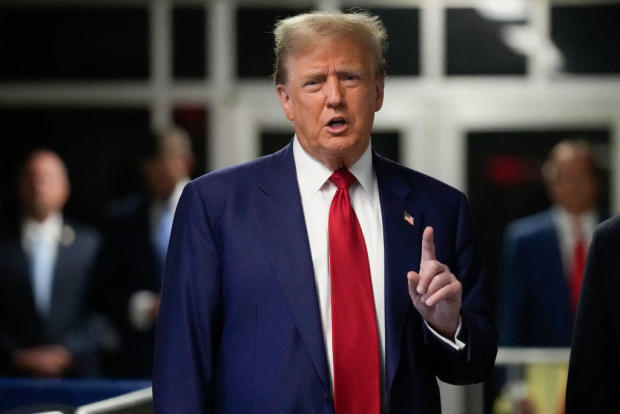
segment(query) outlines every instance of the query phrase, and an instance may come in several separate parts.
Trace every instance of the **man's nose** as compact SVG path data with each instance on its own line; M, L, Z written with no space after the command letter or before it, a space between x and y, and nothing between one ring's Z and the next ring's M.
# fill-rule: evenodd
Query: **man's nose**
M335 77L328 79L326 83L326 98L327 106L331 108L336 108L342 106L344 103L344 94L341 83L338 81L340 80Z

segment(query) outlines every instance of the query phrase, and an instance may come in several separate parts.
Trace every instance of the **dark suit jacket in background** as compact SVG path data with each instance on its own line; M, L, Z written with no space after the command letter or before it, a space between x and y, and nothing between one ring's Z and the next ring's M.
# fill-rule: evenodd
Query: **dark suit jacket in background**
M514 221L507 229L504 246L503 270L500 299L498 303L500 344L504 346L545 347L568 347L572 338L573 312L571 308L569 290L564 268L557 231L553 218L552 211L548 211Z
M155 409L159 413L333 413L331 387L312 262L296 175L292 148L290 144L279 152L243 165L222 170L204 176L187 185L176 212L166 266L162 303L157 329L154 386ZM385 257L386 379L392 413L426 414L441 413L436 376L449 383L462 384L480 381L491 371L497 348L496 333L486 304L480 258L475 246L466 198L459 192L435 180L374 155L373 161L377 176L382 210ZM409 269L419 270L422 231L426 225L434 226L437 259L448 265L463 284L462 339L468 345L458 353L427 331L409 296L406 275ZM402 220L405 209L415 218L415 227Z
M566 396L566 414L593 413L610 413L617 412L619 407L618 394L620 387L620 215L601 223L595 232L588 255L579 302L570 358Z
M99 349L104 327L102 319L94 315L88 302L92 285L92 271L100 242L98 234L91 230L74 224L69 224L75 235L75 239L69 244L59 244L54 271L50 314L47 319L43 319L36 310L31 281L29 260L22 248L20 235L16 235L7 239L0 249L0 375L12 375L17 373L9 361L11 353L14 349L51 344L61 344L69 349L75 359L76 365L72 374L78 376L93 376L99 374Z
M154 341L154 327L142 331L133 327L129 320L129 302L132 295L139 291L146 290L159 294L161 287L162 270L158 266L157 258L151 238L150 219L151 202L147 194L135 194L125 199L115 202L110 208L104 234L104 242L97 268L97 287L95 300L98 309L107 315L117 330L120 347L107 356L105 374L114 377L151 377Z

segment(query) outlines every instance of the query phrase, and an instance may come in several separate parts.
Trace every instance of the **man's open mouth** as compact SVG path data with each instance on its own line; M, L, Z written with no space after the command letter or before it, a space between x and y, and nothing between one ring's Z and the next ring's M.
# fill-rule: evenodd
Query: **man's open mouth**
M345 119L341 117L337 117L330 120L327 124L327 126L334 128L342 127L342 126L346 125L346 123Z

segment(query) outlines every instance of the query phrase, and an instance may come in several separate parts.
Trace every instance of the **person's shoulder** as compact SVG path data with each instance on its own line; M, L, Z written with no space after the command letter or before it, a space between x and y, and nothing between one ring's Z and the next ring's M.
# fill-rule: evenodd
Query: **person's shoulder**
M397 177L402 180L408 187L417 191L423 191L434 196L442 195L449 196L459 196L463 194L460 190L442 181L419 171L410 168L381 156L375 153L374 160L377 174L388 180Z
M92 245L98 245L101 240L100 232L95 227L70 219L65 219L62 230L61 238L74 239L80 243Z
M7 261L11 261L22 251L20 235L14 232L10 232L0 236L0 265Z
M108 222L113 222L145 213L148 209L148 196L143 192L135 192L120 198L110 201L106 207L105 217Z
M598 225L595 231L595 237L607 243L620 244L620 215L617 215L604 221Z
M537 213L517 219L509 223L506 233L508 238L513 238L513 239L536 236L541 233L550 231L554 229L554 225L552 212L549 209L541 212Z
M238 189L246 189L263 179L270 169L273 163L279 161L288 156L287 151L292 150L287 146L278 152L260 157L247 162L223 168L207 173L192 180L186 187L194 188L201 192L207 191L209 192L218 191L231 192Z

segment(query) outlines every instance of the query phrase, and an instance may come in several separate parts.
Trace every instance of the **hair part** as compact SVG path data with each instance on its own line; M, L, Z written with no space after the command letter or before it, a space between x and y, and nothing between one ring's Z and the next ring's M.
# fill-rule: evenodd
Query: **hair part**
M280 20L275 24L274 32L275 47L274 78L276 84L284 84L287 80L287 70L286 66L288 58L314 45L321 40L332 37L343 36L355 37L364 43L372 56L372 71L374 76L385 76L385 52L387 48L387 31L380 18L363 11L336 12L314 11L301 14Z

